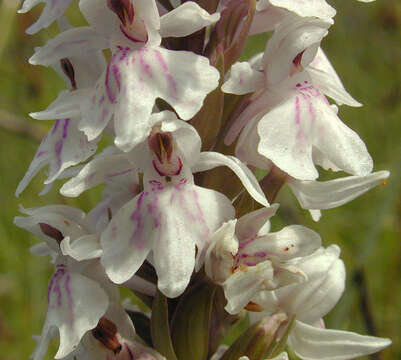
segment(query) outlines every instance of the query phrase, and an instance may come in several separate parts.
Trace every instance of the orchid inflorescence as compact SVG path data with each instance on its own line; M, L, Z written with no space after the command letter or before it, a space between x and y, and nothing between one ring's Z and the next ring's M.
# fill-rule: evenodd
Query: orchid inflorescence
M389 345L391 340L325 328L323 318L339 300L345 288L345 270L338 245L323 247L319 234L301 225L290 225L275 233L270 230L270 220L280 208L273 200L286 183L304 209L309 210L314 220L319 221L322 210L340 206L381 183L390 175L387 171L372 172L373 162L361 138L338 118L338 105L361 106L346 90L320 45L332 24L336 11L324 0L196 0L192 1L146 0L79 0L79 8L89 25L73 28L64 16L71 0L25 0L20 12L27 12L39 2L45 2L41 16L26 32L33 34L57 21L61 33L34 51L30 64L52 66L68 84L48 108L30 115L38 120L57 120L41 143L28 170L17 189L18 196L43 167L49 166L42 195L48 192L56 180L68 179L59 190L62 195L74 198L96 185L105 185L100 202L88 213L66 205L53 205L21 210L24 216L16 217L14 223L44 240L31 248L33 255L49 255L56 270L49 281L46 319L32 359L42 360L47 353L51 338L60 338L56 359L148 359L189 360L288 359L288 351L303 359L352 359L379 351ZM238 62L249 35L272 32L264 51L247 61ZM148 314L120 299L119 286L129 288L149 309ZM224 344L232 329L246 318L249 325L230 346ZM321 182L317 165L323 170L343 171L351 175ZM115 142L98 152L98 144L104 133Z

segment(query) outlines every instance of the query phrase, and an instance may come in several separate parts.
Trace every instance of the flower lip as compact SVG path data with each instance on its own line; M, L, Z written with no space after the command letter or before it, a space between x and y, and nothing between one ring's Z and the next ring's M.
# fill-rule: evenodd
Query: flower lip
M96 328L92 329L92 335L108 349L114 352L114 354L118 354L122 350L122 346L117 336L117 326L111 321L104 317L100 318L100 319Z

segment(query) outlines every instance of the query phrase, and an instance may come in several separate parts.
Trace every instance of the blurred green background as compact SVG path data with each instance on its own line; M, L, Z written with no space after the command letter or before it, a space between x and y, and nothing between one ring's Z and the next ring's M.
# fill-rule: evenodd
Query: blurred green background
M401 254L401 181L400 159L401 155L401 5L400 0L383 0L368 4L347 0L329 1L338 11L336 22L322 45L349 92L365 106L361 108L341 107L340 116L345 123L360 134L375 161L375 170L389 169L392 174L386 185L375 189L349 204L338 209L324 211L322 220L315 224L305 212L301 211L287 189L281 191L278 200L283 205L274 225L279 226L291 223L301 223L319 232L325 245L336 243L342 247L342 255L347 267L347 291L335 309L327 318L328 327L393 338L393 346L374 358L385 360L401 358L401 284L400 280ZM45 197L37 197L44 178L43 174L38 176L18 200L14 196L16 186L23 176L41 139L52 122L31 120L27 114L47 107L65 85L51 69L30 66L27 62L35 46L39 46L58 32L54 25L34 36L28 36L23 31L40 15L41 5L26 15L16 15L15 11L19 6L19 0L2 0L0 7L0 197L1 204L0 222L0 360L28 359L35 345L31 335L40 333L46 310L46 291L51 268L46 259L31 256L28 248L38 240L13 225L13 217L18 214L18 203L28 207L56 203L65 203L89 210L99 196L99 190L88 193L76 200L64 199L54 189ZM251 39L245 53L249 56L264 49L265 37L258 36ZM82 23L80 15L70 8L67 15L74 25Z

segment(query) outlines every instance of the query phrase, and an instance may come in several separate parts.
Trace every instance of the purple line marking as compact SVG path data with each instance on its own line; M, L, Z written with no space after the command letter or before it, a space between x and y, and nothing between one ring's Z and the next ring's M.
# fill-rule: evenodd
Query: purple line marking
M135 230L132 235L131 239L131 243L132 243L136 242L134 241L138 239L141 240L137 242L136 241L137 245L136 247L140 249L142 248L144 244L143 233L144 227L142 215L141 211L143 199L145 195L145 192L142 192L139 196L137 200L137 204L136 208L132 214L131 213L130 220L135 223L136 223L136 227Z
M129 169L128 169L115 173L107 174L106 177L107 179L122 175L126 174L132 171L133 169L131 168Z
M55 123L52 130L52 134L54 134L57 130L58 127L61 120L57 119Z
M159 50L154 50L154 53L167 79L170 89L172 92L172 97L177 98L177 85L175 80L169 71L168 67L162 55Z

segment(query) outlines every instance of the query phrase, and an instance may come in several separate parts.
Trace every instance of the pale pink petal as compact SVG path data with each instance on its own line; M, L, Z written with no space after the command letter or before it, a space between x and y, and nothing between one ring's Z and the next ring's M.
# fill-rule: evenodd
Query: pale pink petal
M315 97L310 104L315 108L314 112L319 115L316 119L314 145L336 166L346 172L353 175L364 176L370 174L373 168L373 161L367 150L366 146L357 133L352 130L343 123L338 117L335 111L320 97ZM310 179L300 179L303 180L312 180Z
M277 7L285 9L298 15L302 17L315 17L323 19L327 21L331 20L336 14L336 10L332 7L324 0L269 0L270 4Z
M263 73L259 71L255 70L251 67L250 63L246 62L239 62L234 64L231 68L228 80L223 84L222 88L221 88L223 92L232 94L241 95L257 91L264 88L265 82L265 77Z
M77 27L79 28L74 28L61 33L54 38L50 40L42 47L38 48L33 56L29 59L29 63L33 65L43 65L48 66L57 63L60 59L82 55L82 51L89 52L95 52L109 47L109 43L108 40L98 34L92 29L89 27Z
M160 191L155 199L153 211L161 214L161 224L160 237L153 250L155 265L159 280L158 288L170 297L174 297L183 292L189 281L195 265L195 245L198 249L197 270L202 265L206 247L212 234L221 224L234 216L234 211L230 201L223 195L215 191L198 187L189 183L181 183Z
M294 59L301 54L300 65L305 67L314 59L322 38L328 33L329 23L315 18L301 18L294 16L288 16L276 29L275 33L269 40L265 51L265 55L263 60L266 78L270 85L277 84L291 75L294 70Z
M58 327L60 335L60 345L55 358L58 359L65 357L77 347L83 335L89 330L96 326L100 318L105 312L108 306L108 299L107 295L100 285L94 281L86 277L74 272L70 272L64 265L58 265L56 271L50 280L48 294L48 310L40 342L47 341L47 333L53 327Z
M43 140L37 151L33 160L30 165L26 174L19 184L16 191L17 196L24 190L31 180L37 173L41 169L48 164L49 167L48 176L45 181L45 185L51 183L58 178L65 169L78 164L93 155L97 148L97 140L89 142L84 134L77 129L77 120L68 118L61 120L57 120L55 124Z
M301 95L295 94L274 108L262 117L258 124L257 131L260 137L260 141L258 145L258 152L262 155L269 159L282 170L295 178L306 180L312 180L318 177L318 173L314 165L312 157L313 133L313 126L316 120L316 116L312 108L308 107L308 102L303 100Z
M327 209L340 206L352 200L368 191L372 188L383 183L391 174L387 171L380 171L364 176L351 176L323 182L313 181L308 181L290 180L289 185L303 208L306 209Z
M53 23L57 19L63 15L65 10L70 6L71 0L25 0L22 7L17 13L25 13L41 2L45 2L46 4L38 20L25 31L29 34L34 34L40 30L47 27Z
M97 157L84 166L77 176L65 183L59 191L65 196L75 197L80 195L83 192L92 187L117 177L133 172L134 169L132 165L128 160L126 154L122 154L118 155L102 156Z
M80 109L79 105L82 100L89 95L88 89L80 89L73 91L61 91L56 99L43 111L30 113L31 117L38 120L45 120L62 119L72 117L76 117L80 115Z
M237 314L248 304L256 293L261 290L272 290L274 287L273 277L274 279L274 270L271 261L264 261L254 266L246 267L246 271L238 270L227 279L223 284L224 291L227 302L225 309L229 314Z
M107 0L103 1L95 0L79 0L79 8L82 13L89 24L94 31L105 38L109 38L113 37L113 35L121 33L120 26L120 21L118 17L108 8L107 4Z
M199 111L207 94L218 86L219 73L214 67L210 66L207 58L189 52L179 51L173 51L157 47L143 47L137 51L130 51L124 48L120 50L120 54L111 66L110 72L119 91L114 117L116 136L115 144L125 151L131 150L133 146L142 141L149 134L151 127L149 120L156 98L160 97L169 103L183 120L188 120ZM131 121L134 116L136 121ZM123 51L127 51L125 57Z
M320 46L316 56L307 68L307 70L312 79L313 84L316 87L326 95L332 98L340 105L344 104L357 107L362 106L362 104L355 100L345 89L339 77L322 49L321 50Z
M273 204L269 207L266 207L249 213L243 216L238 220L236 228L236 235L240 240L244 240L254 238L257 236L261 236L265 235L269 232L270 228L270 224L269 219L274 216L277 211L279 207L279 204Z
M183 37L191 34L207 26L215 23L219 20L220 16L218 13L210 14L194 2L190 1L191 2L186 2L161 17L160 22L160 35L163 37Z
M290 334L289 343L297 356L304 360L346 360L356 358L374 353L379 351L391 344L391 340L385 338L381 338L370 336L363 336L355 333L337 330L322 329L305 324L299 321L295 321L295 325Z
M259 203L264 206L270 206L254 174L250 171L248 167L236 158L232 156L228 156L215 152L202 152L197 163L193 169L194 172L203 171L209 170L219 166L226 166L230 168L238 177L249 194Z
M60 248L63 255L67 255L78 261L87 260L98 258L101 256L102 252L100 245L98 235L93 234L80 237L72 241L69 237L65 237L60 244Z
M268 234L258 238L248 244L244 244L242 251L250 255L255 254L262 259L267 258L265 259L276 257L282 260L288 260L299 257L303 257L311 254L321 246L321 238L316 232L300 225L290 225L277 232Z
M251 35L253 35L271 31L282 21L286 14L285 10L272 6L266 2L267 6L263 7L257 5L262 4L263 0L257 3L256 11L253 19L249 33Z
M142 192L120 209L118 213L114 216L101 236L101 245L103 249L103 254L101 258L101 262L109 278L115 283L120 284L131 278L140 267L155 244L155 241L159 238L161 216L153 207L154 198L147 192Z

